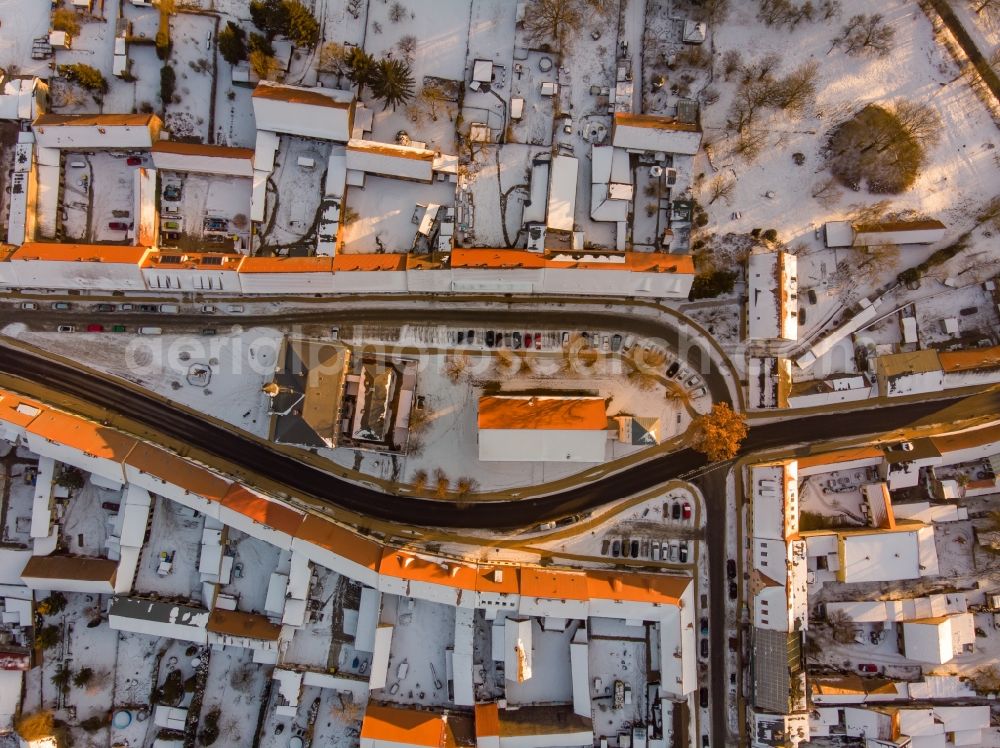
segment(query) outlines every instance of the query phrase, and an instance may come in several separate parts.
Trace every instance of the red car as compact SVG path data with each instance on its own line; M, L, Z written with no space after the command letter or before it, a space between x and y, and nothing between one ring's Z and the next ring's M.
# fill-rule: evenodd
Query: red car
M535 350L541 350L542 346L542 333L535 333Z
M529 332L524 332L524 348L527 349L533 347L533 335Z
M114 230L126 231L128 228L128 224L123 222L117 221L112 221L114 222L109 222L108 227L109 229Z
M858 667L859 672L871 674L875 674L880 672L880 668L876 665L871 663L860 663Z
M103 325L94 323L95 324L89 324L86 328L86 332L102 332L104 329Z
M689 503L685 502L682 507L682 515L685 520L691 518L691 507Z
M142 164L142 158L134 156L127 158L126 164L130 166L138 166Z

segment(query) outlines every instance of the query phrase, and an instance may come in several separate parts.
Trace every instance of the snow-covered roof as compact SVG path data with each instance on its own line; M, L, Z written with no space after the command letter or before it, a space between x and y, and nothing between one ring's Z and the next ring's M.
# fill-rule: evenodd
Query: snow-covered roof
M903 622L904 655L909 659L936 664L944 664L963 652L964 646L971 646L975 640L975 625L973 615L967 612Z
M157 139L162 125L161 119L154 114L90 114L70 115L42 114L33 121L32 126L38 145L45 148L98 149L111 149L150 148Z
M2 93L0 93L0 119L9 120L34 120L38 114L36 90L40 83L40 79L33 77L14 77L4 81Z
M426 182L432 181L435 152L430 149L364 140L351 139L347 144L346 153L346 167L348 171L356 171L390 177Z
M826 223L824 227L825 242L828 248L834 248L849 247L853 245L854 239L854 229L849 221L832 221Z
M843 533L839 535L842 562L839 577L844 583L863 582L894 581L917 578L937 573L937 559L933 547L933 528L918 526L902 525L894 531L884 530ZM926 542L929 533L930 545Z
M575 206L577 188L578 168L578 160L573 156L557 155L552 159L551 166L547 213L547 227L551 230L572 231L574 226Z
M319 87L310 88L260 81L254 91L252 101L256 126L260 130L342 142L348 141L351 137L354 95L349 91Z
M612 145L632 151L693 155L697 154L700 147L702 134L700 128L697 124L682 122L674 118L655 115L640 115L622 112L615 112Z
M154 166L158 169L182 172L188 172L245 177L252 177L254 169L254 149L161 140L155 143L151 149Z
M604 400L600 398L540 397L526 395L522 396L483 396L479 402L479 456L481 460L518 461L600 462L605 458L607 440L607 419Z
M748 259L748 338L753 340L771 339L797 340L798 323L797 285L797 257L785 252L753 252Z

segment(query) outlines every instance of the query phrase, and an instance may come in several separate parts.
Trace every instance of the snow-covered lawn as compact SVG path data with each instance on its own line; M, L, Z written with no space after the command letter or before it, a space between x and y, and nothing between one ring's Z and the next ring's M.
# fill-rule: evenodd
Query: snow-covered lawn
M31 56L33 39L48 36L51 4L47 2L24 2L24 0L0 0L0 27L4 31L0 36L0 66L5 70L11 70L16 67L21 75L47 75L49 71L49 60L33 60Z
M435 182L430 185L370 175L366 175L364 188L348 187L346 203L349 210L355 212L358 217L343 227L341 232L344 254L358 253L367 254L383 251L387 253L403 253L412 248L417 231L417 225L411 220L419 203L425 205L433 203L447 207L455 203L454 185L449 182ZM417 218L422 216L422 209Z
M448 706L449 702L445 649L453 645L454 639L455 608L448 605L395 596L383 596L383 621L394 624L390 653L386 688L377 695L401 704L419 704L425 706ZM403 663L407 664L407 668L399 669Z
M215 20L212 16L183 13L178 13L171 16L170 20L172 51L168 64L174 68L176 79L176 91L173 102L167 108L163 126L176 138L193 136L203 140L208 140L213 88L212 82Z
M188 599L195 595L200 597L200 578L197 571L204 517L195 518L192 511L176 503L157 496L154 504L152 524L148 540L143 548L134 585L135 591L140 594L154 593L161 596ZM171 572L165 576L158 575L161 553L173 553L173 566Z
M269 193L268 219L273 221L272 228L262 237L268 245L279 246L300 242L314 225L323 195L323 179L328 161L331 146L328 142L282 135L276 162L277 166L269 179L277 186L277 193ZM305 167L298 164L299 159L313 159L314 167ZM278 214L272 219L275 210Z
M270 670L252 662L252 651L228 647L221 650L215 650L211 653L201 714L202 720L212 711L218 709L221 713L219 718L220 742L226 745L247 745L253 742L259 713L264 705L262 701L265 684L270 676Z

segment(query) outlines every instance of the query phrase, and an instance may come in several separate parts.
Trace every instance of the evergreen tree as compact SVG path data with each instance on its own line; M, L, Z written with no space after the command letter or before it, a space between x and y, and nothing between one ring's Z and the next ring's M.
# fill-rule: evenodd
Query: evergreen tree
M365 86L371 85L373 81L376 65L374 58L369 54L359 47L353 47L347 57L346 63L347 67L347 77L358 86L358 97L360 98Z
M384 101L384 109L390 106L395 110L397 105L409 102L414 96L414 81L410 68L404 61L396 59L383 59L378 61L371 80L371 89L374 96Z
M240 61L246 58L247 54L246 41L246 32L230 20L226 26L218 35L218 46L220 53L224 59L232 65L236 65Z

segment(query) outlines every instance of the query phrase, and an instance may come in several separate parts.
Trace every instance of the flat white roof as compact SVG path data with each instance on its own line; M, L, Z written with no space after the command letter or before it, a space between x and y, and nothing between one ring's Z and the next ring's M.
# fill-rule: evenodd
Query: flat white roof
M849 221L832 221L825 224L825 232L826 246L830 248L849 247L853 245L854 239L854 229Z
M544 462L568 462L599 463L605 460L607 444L607 432L603 430L540 430L518 429L480 429L479 434L479 459L485 461Z
M921 576L919 543L916 529L912 530L888 532L875 530L870 533L844 535L841 541L843 549L843 580L848 583L893 581L919 578Z
M575 205L579 164L575 157L559 155L552 159L547 215L547 225L549 229L565 231L572 231L574 226Z

